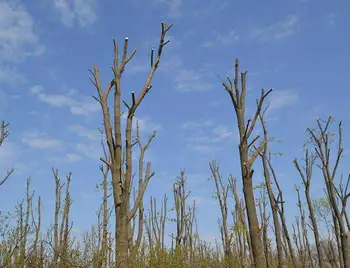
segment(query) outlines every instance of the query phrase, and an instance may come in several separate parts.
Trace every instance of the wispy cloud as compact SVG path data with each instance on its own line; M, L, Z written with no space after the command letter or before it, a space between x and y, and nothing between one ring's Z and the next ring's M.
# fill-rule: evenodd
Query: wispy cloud
M19 160L19 157L22 151L20 146L17 144L13 142L6 140L5 141L2 145L0 151L0 168L5 171L14 167L15 163Z
M72 153L68 153L61 157L55 157L51 158L51 161L59 163L75 163L81 161L83 158L78 154Z
M206 77L204 72L200 70L188 69L185 68L180 70L174 80L175 88L179 91L183 92L202 91L208 90L213 88L213 86L212 82L206 81L203 79Z
M95 0L54 0L53 3L54 7L56 8L60 15L60 19L63 24L70 27L77 25L81 27L86 27L90 25L94 24L97 19L97 16L95 12L96 6Z
M135 74L144 73L148 71L150 67L149 66L146 62L140 62L134 61L136 62L131 61L125 68L127 72L131 74Z
M204 127L208 127L213 125L214 123L215 122L211 120L207 120L203 122L194 121L190 121L186 122L181 125L182 128L191 128Z
M82 96L77 96L78 100L72 97L77 94L69 92L65 95L61 94L51 94L45 93L43 87L37 85L30 88L30 92L35 95L36 95L39 100L48 104L54 107L68 107L73 115L84 115L86 116L98 111L100 107L98 103L90 97Z
M34 170L38 171L40 168L39 162L35 159L31 160L31 159L27 157L26 152L27 150L18 141L6 140L2 145L0 149L0 176L5 175L7 170L14 168L14 173L21 176L28 176L29 172Z
M59 140L49 136L48 134L40 132L35 130L36 131L32 131L23 133L21 140L22 142L32 148L37 149L59 149L63 143Z
M328 14L327 15L326 17L328 25L330 26L334 26L336 22L336 20L337 14L333 12Z
M218 151L219 149L219 148L212 145L198 144L188 144L187 147L188 148L201 154L211 154Z
M36 26L34 20L22 4L16 1L2 1L0 4L0 44L1 42L0 51L0 62L4 61L11 62L18 62L23 60L29 56L41 55L45 50L44 46L40 44L38 36L35 31Z
M69 126L69 130L75 134L81 137L83 137L87 138L91 140L97 140L99 139L101 135L97 129L93 130L87 128L87 127L77 124L78 125L73 125Z
M216 35L215 39L212 41L208 41L204 43L204 47L212 47L215 45L231 45L238 41L239 40L239 36L236 32L235 30L232 30L226 34L221 33Z
M169 36L170 43L167 52L175 56L165 57L161 60L159 72L165 75L171 80L175 90L182 92L204 91L212 89L215 85L209 80L214 77L208 76L208 73L212 73L208 65L204 65L200 68L189 68L180 56L180 52L183 48L181 39L173 36ZM145 67L139 69L147 70Z
M294 15L288 15L286 18L268 26L256 29L254 29L251 33L251 38L261 40L259 41L264 42L272 40L278 40L292 36L295 34L298 24L299 20L297 16L293 14Z
M293 90L274 90L269 97L269 105L270 103L268 110L270 111L279 109L296 104L297 103L299 99L297 91Z
M78 143L75 148L77 152L78 152L89 158L96 160L100 158L103 154L102 153L102 149L99 143L92 143L88 144Z
M39 37L36 32L36 26L33 18L31 15L19 1L1 1L0 6L0 82L10 83L11 84L25 81L23 75L19 73L18 69L11 64L22 62L28 57L41 55L45 50L45 46L40 43Z
M182 0L154 0L154 5L158 5L162 4L166 6L167 6L168 10L167 12L167 16L171 18L177 18L182 16L182 12L181 10L182 4Z
M26 81L26 78L20 73L18 69L13 66L9 65L1 65L0 63L0 82L10 84L16 84L21 83Z
M188 122L184 123L181 127L186 130L186 135L187 147L192 150L205 154L212 153L217 151L221 149L221 145L228 142L233 142L234 140L238 140L238 134L235 135L233 131L226 126L219 124L215 124L215 122L210 120L200 122Z
M140 130L140 136L147 135L147 136L154 131L158 131L163 129L162 125L158 123L156 123L149 117L141 117L143 118L138 117L134 117L133 124L133 129L136 130L136 126L137 122L138 122ZM126 124L127 115L125 112L122 116L124 127Z

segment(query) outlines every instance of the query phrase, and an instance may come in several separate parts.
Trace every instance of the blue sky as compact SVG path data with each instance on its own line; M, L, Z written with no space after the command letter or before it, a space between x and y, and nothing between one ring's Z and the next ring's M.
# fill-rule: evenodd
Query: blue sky
M343 1L325 1L303 0L254 2L215 0L141 0L120 1L110 0L40 0L34 1L0 0L0 118L11 123L11 135L0 151L0 171L5 174L7 168L15 167L15 173L1 190L0 199L1 210L10 210L24 195L26 177L32 177L32 188L44 198L44 212L48 223L53 216L54 182L51 172L51 166L58 168L62 177L72 171L73 218L76 230L86 230L90 224L96 221L95 212L103 194L95 191L95 185L102 179L98 167L101 154L98 129L101 125L101 115L98 104L92 97L96 92L89 80L88 70L95 63L99 65L104 85L112 76L112 36L121 44L125 36L129 37L129 47L138 49L123 78L123 97L128 98L131 90L139 92L147 75L149 50L157 45L161 21L175 24L167 37L172 41L166 47L159 67L153 81L153 88L137 112L144 141L155 129L158 133L147 154L147 159L151 161L156 175L151 181L146 195L160 198L167 192L172 201L171 184L182 168L186 170L191 197L197 200L201 234L208 239L218 235L217 221L218 205L211 199L214 183L205 179L209 177L208 160L219 160L225 179L230 173L239 177L236 120L229 98L220 83L221 79L231 74L235 56L240 59L242 71L248 67L248 115L253 113L255 98L259 96L261 88L275 88L268 101L271 105L268 127L271 135L282 141L273 145L274 151L283 152L284 156L274 159L274 164L284 190L289 220L294 220L296 196L292 185L301 183L292 163L293 157L300 157L306 128L315 125L315 118L331 115L337 120L343 120L345 145L350 122L348 112L348 70L350 39L348 33L350 3ZM260 162L256 163L256 185L262 180ZM313 192L315 196L322 196L322 185L315 182ZM343 165L348 161L345 154Z

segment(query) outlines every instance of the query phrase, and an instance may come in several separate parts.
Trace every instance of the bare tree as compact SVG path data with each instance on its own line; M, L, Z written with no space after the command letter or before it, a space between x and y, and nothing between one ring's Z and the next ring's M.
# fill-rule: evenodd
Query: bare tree
M322 171L326 187L326 191L332 210L332 216L334 220L334 227L340 230L337 232L339 233L341 248L340 254L341 256L340 260L343 262L344 268L350 268L350 251L348 235L344 222L344 218L342 214L342 209L338 208L337 192L335 182L335 178L343 152L342 141L342 123L340 122L338 126L338 133L337 152L333 159L335 159L333 168L331 162L331 150L330 146L332 134L328 131L329 127L332 122L332 118L330 116L324 125L320 119L317 120L317 131L309 128L308 131L312 140L316 154L320 162L319 166Z
M9 123L5 123L4 121L1 122L0 133L0 147L2 146L3 142L10 134L8 130L7 129L9 125ZM0 186L1 186L5 183L12 173L13 173L14 169L9 169L11 170L7 170L7 172L5 176L1 181L0 179Z
M303 242L303 246L305 250L306 248L306 252L302 253L306 256L303 256L305 260L308 259L311 266L312 267L314 267L314 263L313 262L311 249L309 240L308 235L307 228L307 224L305 215L305 211L302 205L300 193L300 187L299 187L295 185L294 187L297 193L298 203L297 201L297 206L299 209L301 222L302 238L301 240L300 238L300 242Z
M209 163L212 176L214 180L216 189L215 196L219 203L221 214L221 219L219 219L219 224L222 242L224 249L224 254L227 265L228 268L232 268L234 264L233 263L233 255L231 250L233 237L233 232L230 232L228 224L228 199L229 185L223 185L222 178L220 172L219 165L213 161Z
M190 194L191 193L186 191L186 181L185 172L186 171L182 170L173 185L174 202L175 206L176 218L176 254L179 255L181 254L181 247L183 243L185 238L186 224L186 216L187 218L186 207L187 199Z
M243 190L247 214L251 244L254 261L254 267L257 268L264 267L265 262L264 257L261 236L255 202L253 186L253 165L260 152L261 152L266 142L265 140L262 141L254 152L250 155L250 150L259 138L258 136L250 140L252 134L264 102L265 98L272 90L271 88L266 94L264 90L262 90L260 98L257 102L257 108L252 120L249 119L246 123L245 117L246 103L246 77L247 71L241 73L241 89L239 89L239 62L236 58L235 65L235 71L234 82L227 76L228 84L225 82L222 83L225 89L229 94L236 114L238 125L240 139L239 150L241 165L241 170L243 186Z
M33 244L33 253L34 261L33 259L34 264L38 266L38 267L42 267L42 264L40 260L39 251L40 251L39 246L39 238L41 230L41 209L42 203L40 195L38 198L37 205L37 220L35 220L33 205L31 211L32 216L32 220L35 230L35 236Z
M297 261L296 259L294 250L288 229L285 214L284 204L285 202L283 195L283 192L279 184L276 173L272 165L271 158L271 154L270 152L268 159L267 157L267 162L276 186L277 188L278 194L276 200L276 201L278 205L278 211L283 231L284 238L288 248L289 256L290 259L292 263L293 267L297 267Z
M109 165L103 164L102 163L99 167L103 177L103 183L102 181L103 189L103 201L101 206L102 216L102 228L101 249L99 262L98 267L106 267L107 265L108 247L108 226L110 213L110 209L108 207L108 199L109 195L108 190L108 177L110 170ZM104 162L106 163L110 162L105 147L103 140L101 140L101 144L103 151Z
M276 198L273 190L270 176L270 172L268 162L268 139L267 128L264 119L264 115L268 109L265 109L263 113L260 114L260 120L262 124L264 135L265 142L264 147L260 155L262 159L263 169L264 171L265 183L269 199L271 211L272 212L274 227L276 245L278 262L278 268L284 267L283 250L281 237L281 228L278 216L279 207L277 198Z
M148 142L144 145L142 145L140 133L139 121L136 121L136 135L137 143L139 147L140 153L138 161L138 190L142 189L144 182L152 176L154 176L150 172L150 163L147 163L147 167L144 175L145 154L155 136L155 132L149 137ZM139 204L138 207L138 230L135 243L132 243L130 250L133 256L136 255L141 243L143 231L144 223L144 214L143 199L139 197L136 193L135 186L134 189L134 204ZM133 240L136 224L136 213L133 218L133 226L128 228L132 229L131 230L131 234L129 238L132 242Z
M24 267L26 262L26 248L29 231L29 227L30 225L29 221L29 217L31 213L32 200L34 193L30 193L30 178L27 178L26 193L26 206L25 213L23 213L25 217L23 223L23 219L21 214L21 224L22 228L21 229L21 233L20 237L22 238L20 244L19 262L18 262L20 267Z
M148 236L149 245L153 250L153 245L155 245L157 249L165 250L165 230L167 210L167 203L168 199L166 195L165 194L164 198L161 203L160 213L157 209L156 200L156 199L152 197L150 198L150 202L149 215L145 223L147 236ZM158 218L158 214L161 214L159 216Z
M251 253L251 246L249 233L248 228L246 223L246 219L244 211L244 201L240 200L237 189L237 183L236 179L231 174L229 181L229 187L233 195L235 202L235 207L233 215L235 220L235 229L237 233L238 245L239 246L240 264L243 267L249 266L249 261L252 261L252 254L248 255L251 258L247 260L247 253Z
M69 264L66 262L69 262L67 256L69 244L69 236L72 228L72 224L70 224L69 219L70 209L72 202L70 195L70 191L71 173L66 176L66 183L61 183L61 179L59 176L57 169L52 168L53 176L54 174L56 192L54 224L53 228L54 236L53 246L53 251L52 267L54 268ZM65 186L65 192L63 206L62 210L62 190Z
M138 190L138 195L132 209L130 209L130 200L132 185L132 178L133 174L132 165L132 148L134 144L132 140L132 133L133 119L137 109L151 88L151 82L155 72L159 65L164 46L170 41L165 41L166 34L172 26L162 23L161 35L156 58L153 57L153 48L151 52L151 59L150 70L145 83L137 99L134 92L131 92L132 100L131 106L126 102L124 102L127 108L127 118L125 134L125 145L122 141L122 134L121 125L122 121L121 106L121 79L126 65L132 58L136 52L135 48L128 57L128 38L125 38L121 62L119 64L119 48L114 39L114 51L113 70L114 76L104 92L101 85L98 66L96 64L91 72L93 76L91 80L97 90L98 98L94 98L100 103L103 114L104 131L106 135L110 161L107 163L110 167L111 171L115 218L115 246L116 264L117 268L126 268L129 255L129 245L130 223L131 220L139 209L143 196L149 181L153 175L150 171L151 167L151 163L147 163L146 174L150 175L144 179L141 186ZM111 92L114 87L113 112L114 112L112 121L108 102L108 98ZM125 153L125 162L124 164L123 149Z
M322 268L324 267L324 263L322 253L322 248L320 242L320 237L313 203L310 194L310 190L312 175L313 167L316 157L312 154L310 154L308 149L306 149L304 163L304 167L300 167L296 158L293 162L302 180L304 186L304 190L306 198L309 214L310 219L316 247L319 267Z
M260 193L259 204L258 204L260 216L261 228L263 232L263 241L265 260L266 268L267 268L271 267L270 254L270 240L268 236L268 229L270 216L267 215L267 211L266 209L267 205L266 194L264 187Z

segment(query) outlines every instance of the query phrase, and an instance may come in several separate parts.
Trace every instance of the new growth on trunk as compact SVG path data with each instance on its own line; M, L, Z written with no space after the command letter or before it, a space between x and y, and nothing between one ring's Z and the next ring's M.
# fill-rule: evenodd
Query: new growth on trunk
M239 88L239 62L236 58L235 67L234 82L231 78L227 77L227 82L222 82L223 87L228 93L230 97L236 114L240 138L239 149L243 187L247 216L248 219L249 231L255 268L265 267L265 263L261 237L255 202L253 187L253 165L260 152L263 150L266 141L264 139L257 147L257 149L250 153L251 149L259 138L259 135L251 139L252 134L256 124L265 99L272 90L271 88L267 93L262 89L260 98L257 102L257 107L253 119L245 120L246 100L246 95L247 91L246 86L246 79L247 71L241 73L241 88Z
M111 170L113 195L115 219L115 248L116 264L117 268L126 268L128 264L130 245L129 241L131 228L129 223L135 216L138 211L142 211L142 200L149 181L154 173L151 173L151 162L147 163L145 175L139 186L133 208L130 209L130 201L132 186L133 169L132 156L132 147L140 141L132 141L132 132L133 120L137 109L145 97L152 87L151 83L154 75L159 65L164 47L170 41L165 41L165 37L167 33L172 26L162 23L160 40L155 59L154 56L154 50L151 51L151 66L145 83L137 98L134 91L131 92L131 105L124 101L123 102L127 109L127 117L124 143L122 139L121 82L121 78L127 64L136 53L135 49L128 56L128 38L125 37L121 60L119 60L119 47L115 40L113 40L114 47L113 70L114 77L109 83L105 91L102 88L99 73L97 65L90 71L93 77L91 80L97 90L98 96L96 99L100 104L103 115L103 121L110 161L106 163ZM112 89L114 89L113 103L112 112L109 108L108 101ZM149 140L149 142L153 139L154 133ZM133 251L137 249L133 248Z

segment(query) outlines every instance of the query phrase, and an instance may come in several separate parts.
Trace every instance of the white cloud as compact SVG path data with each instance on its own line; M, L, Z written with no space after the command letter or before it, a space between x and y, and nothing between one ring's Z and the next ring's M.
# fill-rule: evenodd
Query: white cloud
M216 44L227 45L231 45L235 43L235 42L239 40L239 35L233 30L232 30L226 34L217 34L217 35L214 41L209 41L204 43L204 47L211 47L215 45Z
M75 101L73 105L70 106L71 113L74 115L88 115L92 113L94 113L100 110L100 104L95 100L90 97L83 97L82 100L78 101Z
M208 90L213 88L213 84L204 80L206 76L203 72L195 70L185 69L181 68L177 74L174 80L175 86L176 89L183 92L199 91L203 91Z
M138 120L140 131L140 135L142 136L146 135L147 136L154 131L158 131L163 129L162 128L161 124L160 124L153 122L151 118L147 117L140 118L135 116L133 120L133 130L136 130L136 125ZM124 126L125 126L127 117L127 115L125 112L122 116Z
M76 103L75 100L74 100L69 97L63 96L65 95L51 94L39 93L38 95L38 99L52 106L57 107L68 106L72 106Z
M143 63L135 62L131 61L131 63L130 61L126 67L126 71L129 73L134 74L144 73L148 71L149 71L149 65L145 64L147 63Z
M208 81L212 77L208 76L208 72L210 74L210 69L207 65L199 69L191 69L187 68L182 59L178 56L174 56L169 58L165 58L161 63L161 67L159 71L162 72L172 80L172 84L174 85L175 89L182 92L203 91L212 89L214 87L213 83ZM177 43L180 44L180 42Z
M328 14L327 15L327 21L329 26L333 26L336 22L336 20L337 14L333 12Z
M297 92L293 90L275 90L269 95L269 99L268 101L270 105L269 106L268 111L280 109L289 106L293 105L297 103L299 99Z
M1 1L0 4L0 76L0 82L10 83L11 84L23 82L26 80L12 64L17 63L24 61L27 57L40 55L45 51L45 47L40 44L39 36L36 33L36 26L33 18L19 1Z
M36 95L39 100L48 104L54 107L68 107L73 115L84 115L86 116L92 113L99 111L100 107L99 103L91 97L82 96L78 97L80 99L73 99L73 94L70 90L67 95L59 94L50 94L44 93L43 88L37 85L30 88L30 92L35 95Z
M13 66L9 65L0 65L0 82L11 84L15 84L20 83L26 81L25 77L18 71L18 69Z
M51 160L55 162L62 163L74 163L78 162L82 160L82 157L80 155L72 153L68 153L64 155L66 156L60 157L53 157Z
M43 87L39 85L35 85L35 86L30 87L30 89L29 89L31 94L35 94L33 95L41 93L43 91Z
M196 151L203 154L212 154L222 149L222 145L225 143L229 143L239 140L238 131L236 131L236 136L227 126L221 125L215 125L213 121L208 120L206 121L197 123L195 122L188 122L183 124L182 127L191 133L186 133L187 147L192 150Z
M35 31L35 26L34 19L22 5L16 1L1 1L0 6L0 62L4 61L11 62L16 62L24 60L28 56L33 56L41 54L44 52L44 47L39 44L39 38Z
M4 173L5 170L10 169L14 167L14 165L18 159L19 158L18 149L20 149L19 146L14 143L7 140L5 140L0 148L0 162L1 174Z
M182 6L182 0L154 0L154 5L164 4L165 5L168 7L168 17L173 18L177 18L182 16L181 8Z
M298 17L295 15L288 15L287 17L282 20L268 26L262 28L256 29L252 31L251 36L254 39L258 39L263 42L269 41L272 40L277 40L289 37L294 35L298 25Z
M197 122L189 121L182 124L181 127L185 129L190 129L194 131L193 136L188 138L188 140L190 140L198 142L215 143L223 141L229 139L233 136L233 132L229 130L230 129L226 126L222 125L215 125L214 121L210 120L208 120L201 122Z
M217 126L217 127L213 129L213 133L216 137L216 140L219 141L224 140L231 137L233 134L233 132L231 131L229 131L227 126Z
M211 120L207 120L203 122L201 122L189 121L182 124L181 127L184 128L189 128L204 127L208 127L213 125L215 123Z
M69 127L70 131L71 131L79 136L89 138L87 139L93 140L97 140L99 139L101 135L97 129L93 130L87 128L81 125L72 125Z
M210 154L217 151L220 148L211 145L197 144L190 144L189 143L188 148L194 151L196 151L202 154Z
M54 6L60 14L60 19L63 24L67 26L73 26L77 24L81 27L85 27L94 24L97 19L97 16L95 12L96 6L95 0L54 0L53 2Z
M80 144L77 144L75 149L80 153L92 159L98 160L103 154L103 152L101 146L99 146L99 143L91 143L88 145L82 143L78 143Z
M24 132L21 141L29 146L29 147L37 149L58 149L61 147L62 143L61 141L51 137L48 134L39 132L40 131L32 131L28 132Z

